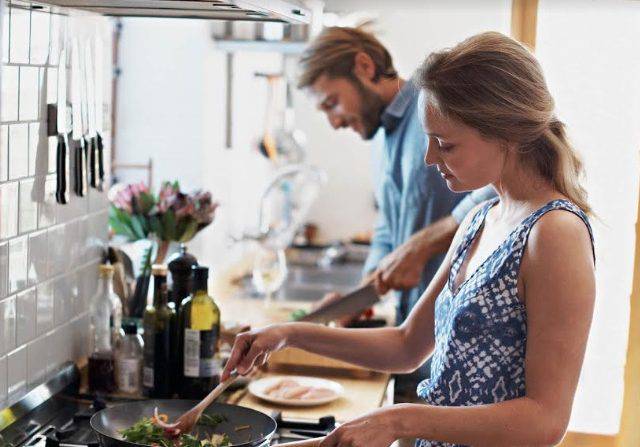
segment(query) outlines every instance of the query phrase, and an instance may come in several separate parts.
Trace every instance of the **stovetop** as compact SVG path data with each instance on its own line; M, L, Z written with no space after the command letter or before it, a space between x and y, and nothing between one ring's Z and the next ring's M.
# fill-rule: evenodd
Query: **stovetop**
M79 371L71 362L59 371L54 379L32 391L19 402L11 407L0 412L0 447L99 447L98 439L88 423L92 415L112 403L101 399L89 400L78 398ZM336 425L334 417L328 416L315 421L283 419L279 412L271 415L276 421L278 428L270 445L322 436L334 429Z

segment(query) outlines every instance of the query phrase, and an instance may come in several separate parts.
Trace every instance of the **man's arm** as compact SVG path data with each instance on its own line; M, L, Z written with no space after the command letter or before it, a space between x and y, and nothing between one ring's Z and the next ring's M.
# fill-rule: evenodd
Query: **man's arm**
M446 252L459 225L471 210L479 204L496 196L495 190L491 186L487 187L471 192L454 208L451 215L438 220L417 232L406 242L381 260L379 265L376 286L380 293L386 293L389 289L408 290L418 285L421 279L421 275L426 263L435 256Z
M389 289L408 290L418 285L425 265L431 258L448 250L459 224L452 216L447 216L427 226L413 235L410 239L384 258L378 266L378 279L376 286L381 294L386 293Z

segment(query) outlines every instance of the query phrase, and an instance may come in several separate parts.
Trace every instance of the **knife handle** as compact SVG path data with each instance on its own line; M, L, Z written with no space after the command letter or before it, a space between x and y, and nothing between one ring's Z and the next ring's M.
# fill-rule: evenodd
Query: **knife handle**
M99 189L101 190L103 189L104 177L105 174L104 169L104 149L103 140L100 134L97 132L96 140L97 144L98 156L98 171Z
M97 188L96 164L96 149L95 138L91 137L88 142L89 146L89 170L90 186L93 188Z
M73 148L75 164L74 169L75 186L74 191L78 196L83 197L85 194L85 180L83 175L84 171L84 158L83 154L82 139L78 140L74 140L74 148Z
M56 166L57 170L56 189L56 201L60 204L67 204L66 191L67 186L66 175L66 146L64 136L59 134L56 155Z

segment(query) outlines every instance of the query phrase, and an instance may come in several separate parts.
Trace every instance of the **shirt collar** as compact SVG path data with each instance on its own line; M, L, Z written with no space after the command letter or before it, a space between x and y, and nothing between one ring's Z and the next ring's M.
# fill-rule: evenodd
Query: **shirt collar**
M385 109L382 115L381 120L382 126L385 130L387 134L392 133L397 127L402 119L406 114L414 100L419 95L419 90L412 78L406 81L400 90L395 96L392 101Z

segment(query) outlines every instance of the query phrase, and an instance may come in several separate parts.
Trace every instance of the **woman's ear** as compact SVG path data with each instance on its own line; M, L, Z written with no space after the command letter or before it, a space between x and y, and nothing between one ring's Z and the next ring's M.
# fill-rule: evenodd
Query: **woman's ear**
M363 80L373 82L376 74L376 68L374 63L371 57L366 53L361 51L356 54L354 60L354 70L353 68L354 75L362 81Z

